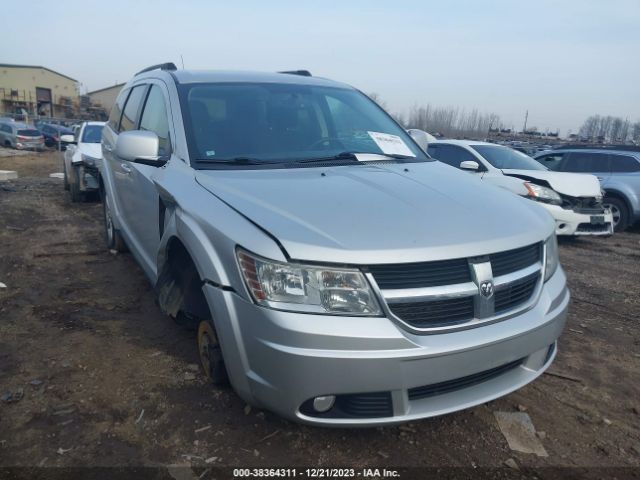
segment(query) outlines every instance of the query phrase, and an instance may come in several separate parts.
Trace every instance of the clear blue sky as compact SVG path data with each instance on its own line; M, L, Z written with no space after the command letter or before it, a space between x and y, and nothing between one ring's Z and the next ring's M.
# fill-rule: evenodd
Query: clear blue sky
M272 70L307 68L315 74L347 82L367 92L377 92L392 111L403 111L417 103L497 112L505 123L521 128L525 110L529 109L529 125L575 132L585 118L590 114L614 115L640 121L640 0L570 0L394 1L301 1L173 1L67 0L59 2L24 0L4 4L0 62L43 65L78 79L88 91L128 80L135 71L154 63L173 61L179 64L182 53L186 69L213 69Z

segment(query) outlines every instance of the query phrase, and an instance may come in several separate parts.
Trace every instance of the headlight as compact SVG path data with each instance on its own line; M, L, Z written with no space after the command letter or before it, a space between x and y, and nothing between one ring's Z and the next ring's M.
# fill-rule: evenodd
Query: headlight
M554 274L558 267L559 263L557 240L555 233L546 240L545 245L545 250L546 254L545 259L545 272L544 281L546 281Z
M562 199L559 194L552 189L528 182L524 182L524 185L528 192L528 196L535 200L542 201L540 202L550 203L558 205L562 205Z
M240 268L249 291L257 304L281 310L315 313L372 316L379 315L381 311L378 303L364 275L358 270L314 266L310 265L283 263L258 257L241 249L237 249L237 256Z
M81 154L81 162L88 166L95 166L96 164L97 159L94 158L84 154Z

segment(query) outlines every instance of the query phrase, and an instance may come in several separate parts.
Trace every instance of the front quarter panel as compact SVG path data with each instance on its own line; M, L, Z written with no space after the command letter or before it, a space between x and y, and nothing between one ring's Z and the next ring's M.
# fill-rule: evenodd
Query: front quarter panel
M183 243L193 259L201 279L219 286L230 287L241 295L246 296L244 285L239 272L235 255L235 249L238 244L260 255L277 260L286 261L284 254L272 238L232 208L195 182L194 170L181 161L173 159L156 177L155 184L165 208L160 246L158 253L158 271L162 270L166 257L167 246L171 238L177 237Z

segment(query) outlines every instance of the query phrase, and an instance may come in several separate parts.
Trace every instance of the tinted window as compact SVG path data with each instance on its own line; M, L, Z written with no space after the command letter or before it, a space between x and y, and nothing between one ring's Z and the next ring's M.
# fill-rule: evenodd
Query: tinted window
M132 89L124 109L120 124L120 128L119 131L125 131L134 130L136 125L137 115L147 86L136 86Z
M636 158L626 155L610 154L610 164L611 172L635 172L640 171L640 162Z
M564 155L563 153L555 153L553 154L549 154L536 158L537 161L549 169L554 171L559 169Z
M470 145L475 150L494 167L500 169L540 170L546 170L546 168L532 158L525 154L507 147L496 145Z
M101 139L103 126L101 125L86 125L83 131L81 142L84 143L100 143Z
M587 172L605 172L609 171L608 160L608 154L604 153L576 152L570 152L562 168L563 171L570 172L584 173Z
M460 168L461 161L475 161L480 163L472 154L461 147L451 145L439 144L428 146L428 154L440 161L456 168Z
M0 127L4 132L11 133L12 130L10 126L8 125L2 125Z
M128 95L130 91L129 89L125 89L120 92L111 110L108 122L109 126L115 131L118 131L119 127L120 119L123 107Z
M38 130L32 129L23 129L17 131L17 135L25 136L38 137L40 136L40 132Z
M159 138L159 150L158 155L162 157L169 155L171 150L170 143L168 118L164 95L161 90L157 85L153 85L151 88L145 104L140 123L140 129L151 131L157 134Z
M424 162L428 159L406 132L365 95L352 89L296 84L253 83L249 84L206 84L184 85L180 87L190 152L194 160L202 159L201 168L216 162L241 157L248 157L257 162L287 162L304 159L327 158L343 152L383 154L382 144L389 154L393 149L387 145L402 149L413 159Z

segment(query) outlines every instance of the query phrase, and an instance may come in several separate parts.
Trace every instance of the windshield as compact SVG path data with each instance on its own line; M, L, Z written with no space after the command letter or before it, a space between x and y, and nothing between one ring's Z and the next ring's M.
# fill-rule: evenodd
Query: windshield
M360 92L349 89L291 84L255 83L218 83L210 84L182 85L181 98L192 164L197 168L206 168L235 159L250 160L252 164L285 163L303 160L326 159L347 153L394 154L398 157L416 161L430 160L428 156L419 149L404 130L373 102Z
M84 143L100 143L101 139L103 126L101 125L86 125L83 132L81 142Z
M507 147L495 145L469 145L474 149L494 167L500 169L542 170L549 170L532 158L525 154Z

